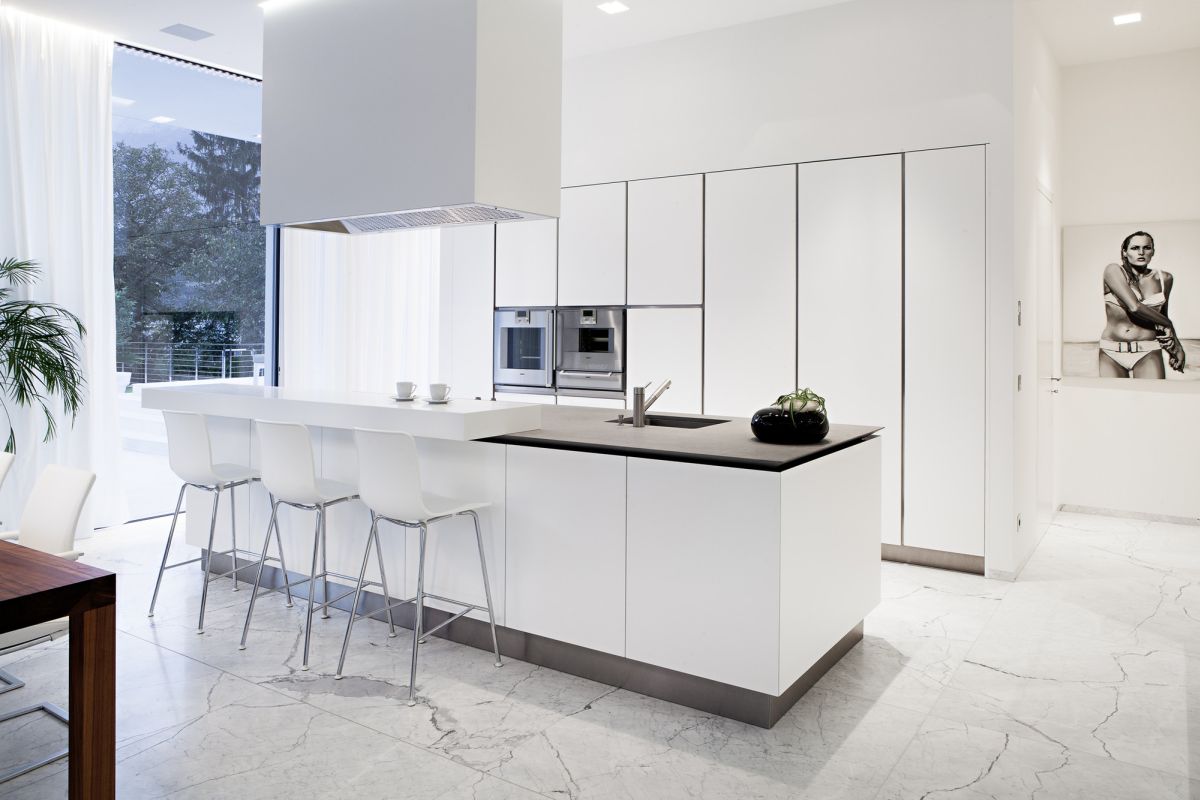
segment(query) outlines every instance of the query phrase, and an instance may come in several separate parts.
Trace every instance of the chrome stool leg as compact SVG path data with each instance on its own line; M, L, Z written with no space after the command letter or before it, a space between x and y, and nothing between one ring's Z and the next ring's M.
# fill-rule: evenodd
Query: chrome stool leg
M419 645L422 637L424 602L424 571L426 550L427 530L427 523L421 522L419 526L420 530L417 591L415 599L416 603L416 619L414 624L411 667L410 676L410 693L407 705L412 706L416 705L415 688L415 678L417 669Z
M0 669L0 694L19 689L26 685L23 680L1 668Z
M365 581L365 577L373 543L378 544L377 532L379 520L372 511L372 522L364 552L363 558L345 633L336 673L335 680L341 680L343 676L343 670L354 623L358 615L358 606ZM385 588L385 605L390 602ZM382 568L382 559L380 563Z
M308 604L306 619L302 666L301 669L306 672L309 668L309 660L312 620L314 606L318 561L322 550L324 526L324 504L319 504L317 510L317 517L314 534L314 543L312 563L308 585Z
M494 609L486 563L486 559L479 520L477 512L473 510L467 512L473 519L482 573L490 627L496 659L494 663L494 667L501 667L502 663L499 651L494 614Z
M326 533L327 529L325 511L324 505L322 506L320 516L321 564L322 586L322 619L330 619L329 608L329 595Z
M236 536L236 484L229 484L229 491L230 518L231 526L231 552L233 568L232 572L233 582L233 592L239 591L239 581L238 550ZM246 483L248 493L249 495L249 482Z
M247 639L256 600L259 593L266 558L260 558L256 576L239 647L240 651L246 648ZM279 503L272 498L272 511L263 546L264 555L270 541L272 531L274 527L277 543L279 539L277 517ZM291 598L289 587L288 589L289 607ZM280 544L281 564L282 562L282 545ZM285 569L285 585L288 582Z
M208 557L205 563L204 580L197 633L204 634L204 621L208 591L211 578L215 533L221 493L220 484L212 490L214 494L210 523L210 528L208 540Z
M167 568L167 562L173 539L179 515L187 484L183 484L180 489L161 563L158 573L150 607L147 616L152 618L160 588L163 575Z
M378 518L374 511L371 512L373 527L375 534L375 542L377 561L379 567L381 587L384 595L385 608L389 627L389 638L396 638L396 633L392 610L391 597L388 587L380 538L377 531Z
M286 566L282 542L278 525L273 512L271 522L268 528L268 540L272 526L274 529L276 543L279 555L280 568L283 574L285 593L286 591L287 602L285 607L292 608L294 604L291 592L291 581ZM273 494L268 494L273 510L276 505Z

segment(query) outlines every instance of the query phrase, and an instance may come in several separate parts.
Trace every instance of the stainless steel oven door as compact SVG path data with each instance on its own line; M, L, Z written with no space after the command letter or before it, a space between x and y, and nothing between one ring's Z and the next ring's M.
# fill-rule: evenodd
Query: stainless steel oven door
M496 311L494 329L494 383L502 385L544 387L553 387L554 373L553 361L555 329L553 323L554 312L549 309L508 309Z
M620 391L624 389L625 310L620 308L573 308L558 310L558 335L557 382L560 387Z

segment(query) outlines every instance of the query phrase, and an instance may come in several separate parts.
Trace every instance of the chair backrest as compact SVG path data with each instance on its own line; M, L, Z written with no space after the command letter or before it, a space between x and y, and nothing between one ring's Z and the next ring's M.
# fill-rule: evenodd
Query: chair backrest
M259 458L262 483L277 500L308 505L319 503L321 499L316 483L316 476L311 439L307 426L295 423L273 422L256 420L255 425L260 447Z
M95 473L60 465L48 465L41 472L26 503L19 526L19 544L50 553L63 553L74 549L75 533L81 512L95 480Z
M206 417L197 413L170 411L162 411L166 426L169 464L173 472L184 482L206 485L213 485L219 481L213 470L211 447Z
M15 460L15 454L4 452L0 452L0 485L1 487Z
M408 433L357 429L354 432L358 455L360 499L372 510L381 516L407 521L423 520L432 516L425 504L421 487L418 452L414 438Z

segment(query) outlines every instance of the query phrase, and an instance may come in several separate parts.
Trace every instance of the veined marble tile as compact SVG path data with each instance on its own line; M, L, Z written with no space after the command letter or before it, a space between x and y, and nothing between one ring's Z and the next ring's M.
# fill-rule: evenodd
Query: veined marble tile
M1100 533L1134 533L1142 531L1150 524L1149 520L1130 517L1121 517L1065 511L1059 511L1054 515L1053 525L1061 528Z
M973 641L994 614L1012 584L968 574L895 563L884 561L882 567L882 603L866 618L865 633L893 641L902 639L937 638Z
M928 798L990 798L994 800L1037 798L1063 800L1186 800L1197 787L1186 779L1137 766L1082 754L1049 742L1034 741L1003 733L932 717L925 722L877 796L879 800L924 800Z
M989 631L975 644L935 706L934 715L1068 748L1073 752L1114 759L1188 777L1200 777L1200 720L1194 710L1200 708L1200 676L1194 658L1175 651L1123 648L1095 640L1007 628L994 634Z
M1144 527L1127 531L1091 531L1052 525L1019 577L1019 582L1036 582L1089 579L1112 579L1153 580L1164 572L1183 578L1200 579L1200 527L1147 523Z
M820 689L812 689L771 731L757 728L627 692L615 691L521 744L493 773L550 796L577 798L645 798L649 800L696 797L737 800L749 798L860 798L873 796L886 773L919 727L921 714Z
M827 672L818 683L818 687L925 713L929 712L970 648L972 643L959 640L927 637L887 639L866 635L863 640Z

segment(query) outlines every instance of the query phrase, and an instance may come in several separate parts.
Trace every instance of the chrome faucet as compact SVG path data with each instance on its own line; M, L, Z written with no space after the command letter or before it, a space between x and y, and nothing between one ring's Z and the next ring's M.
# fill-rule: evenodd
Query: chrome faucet
M645 397L645 390L650 384L645 387L633 387L633 427L644 427L646 423L646 412L671 385L672 380L668 379L654 392L648 400Z

